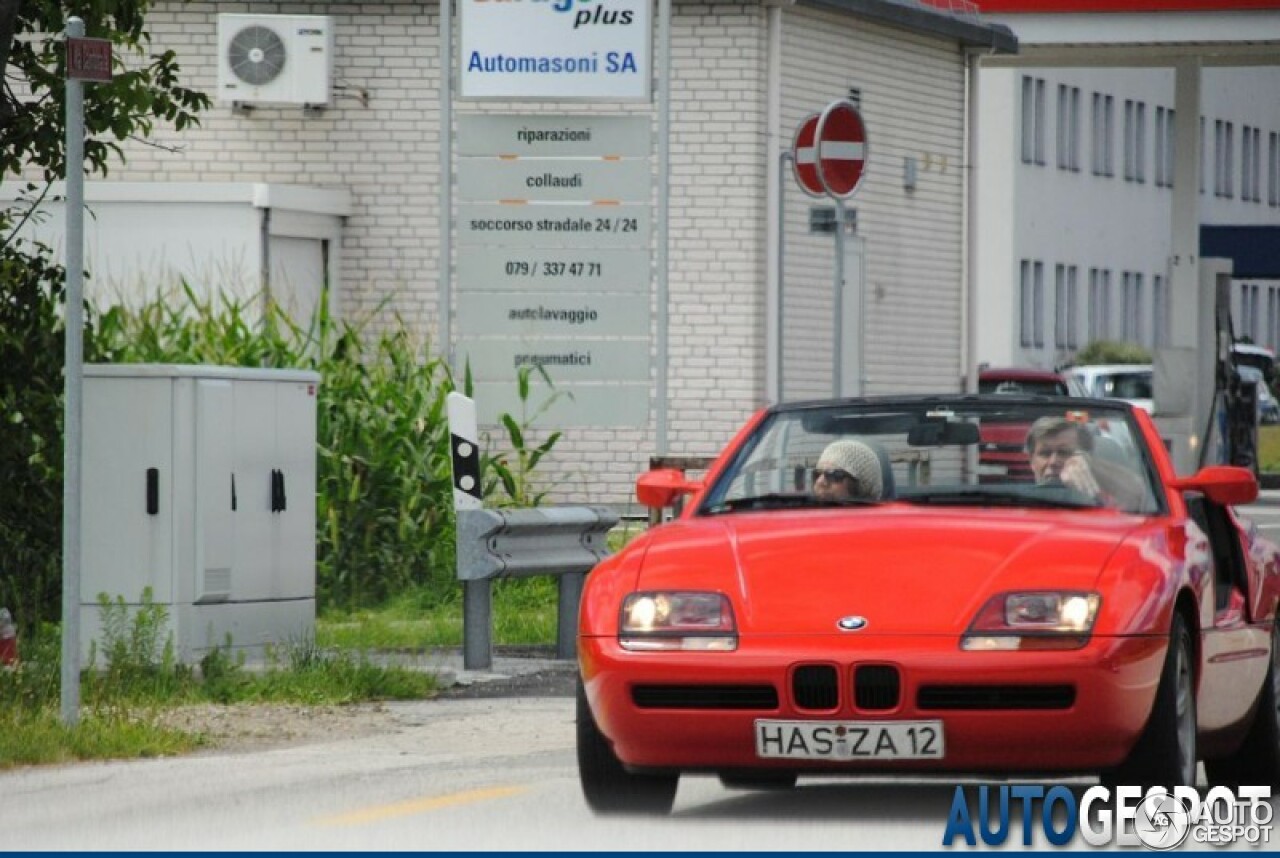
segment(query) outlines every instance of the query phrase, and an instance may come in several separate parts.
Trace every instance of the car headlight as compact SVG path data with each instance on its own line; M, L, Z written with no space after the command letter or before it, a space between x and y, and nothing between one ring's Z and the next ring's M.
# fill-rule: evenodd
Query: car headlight
M621 609L619 643L625 649L636 651L731 651L737 648L736 624L731 605L727 597L719 593L703 592L656 591L631 593L624 601Z
M961 640L961 648L969 651L1072 649L1083 647L1090 636L1101 599L1098 593L1069 591L1039 591L1000 594L987 602L979 612Z

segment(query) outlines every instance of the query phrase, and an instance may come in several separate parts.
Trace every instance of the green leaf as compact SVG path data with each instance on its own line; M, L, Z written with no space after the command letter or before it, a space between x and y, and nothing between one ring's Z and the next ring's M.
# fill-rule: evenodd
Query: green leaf
M503 413L499 419L507 431L512 444L516 451L521 451L525 447L523 434L519 426L510 414Z

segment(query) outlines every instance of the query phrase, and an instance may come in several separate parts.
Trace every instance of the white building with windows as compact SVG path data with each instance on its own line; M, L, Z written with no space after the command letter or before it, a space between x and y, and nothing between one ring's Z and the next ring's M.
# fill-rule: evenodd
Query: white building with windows
M1127 341L1153 349L1172 346L1174 290L1170 283L1178 253L1173 249L1177 64L1195 56L1199 64L1198 256L1227 256L1233 260L1232 307L1235 334L1274 348L1280 345L1280 251L1272 249L1280 240L1280 53L1267 44L1280 30L1280 3L1250 3L1246 12L1232 10L1233 3L1115 0L1104 13L1096 2L1068 0L1047 4L1007 0L986 0L982 10L1024 38L1024 53L1008 64L983 64L978 77L975 193L979 221L975 228L974 273L979 363L1052 367L1071 360L1076 351L1095 339ZM1115 34L1130 26L1146 35L1125 45Z

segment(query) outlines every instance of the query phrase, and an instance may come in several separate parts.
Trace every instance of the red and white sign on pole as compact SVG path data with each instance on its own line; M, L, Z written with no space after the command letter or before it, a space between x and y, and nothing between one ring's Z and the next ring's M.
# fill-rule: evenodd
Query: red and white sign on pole
M792 148L792 165L797 182L805 192L812 196L818 197L827 195L826 189L818 175L817 138L816 134L820 115L815 113L806 118L801 124L793 141Z
M867 138L865 126L858 108L851 101L842 100L831 103L821 114L810 115L801 123L792 146L792 162L797 181L805 192L813 196L828 196L843 200L851 196L859 189L866 166Z
M112 44L110 40L97 38L70 37L66 38L67 61L67 77L71 79L104 82L110 82L112 78Z
M851 102L843 100L834 102L823 111L816 128L817 146L818 176L828 194L839 199L847 199L859 189L865 169L867 150L867 138L865 126L858 108Z

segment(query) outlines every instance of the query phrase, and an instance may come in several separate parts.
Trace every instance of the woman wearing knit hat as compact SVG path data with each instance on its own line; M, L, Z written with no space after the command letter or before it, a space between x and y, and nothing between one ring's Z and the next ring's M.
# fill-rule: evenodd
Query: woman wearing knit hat
M823 452L814 471L813 495L820 500L880 499L883 492L880 461L875 452L866 444L853 440L838 440L829 444Z

